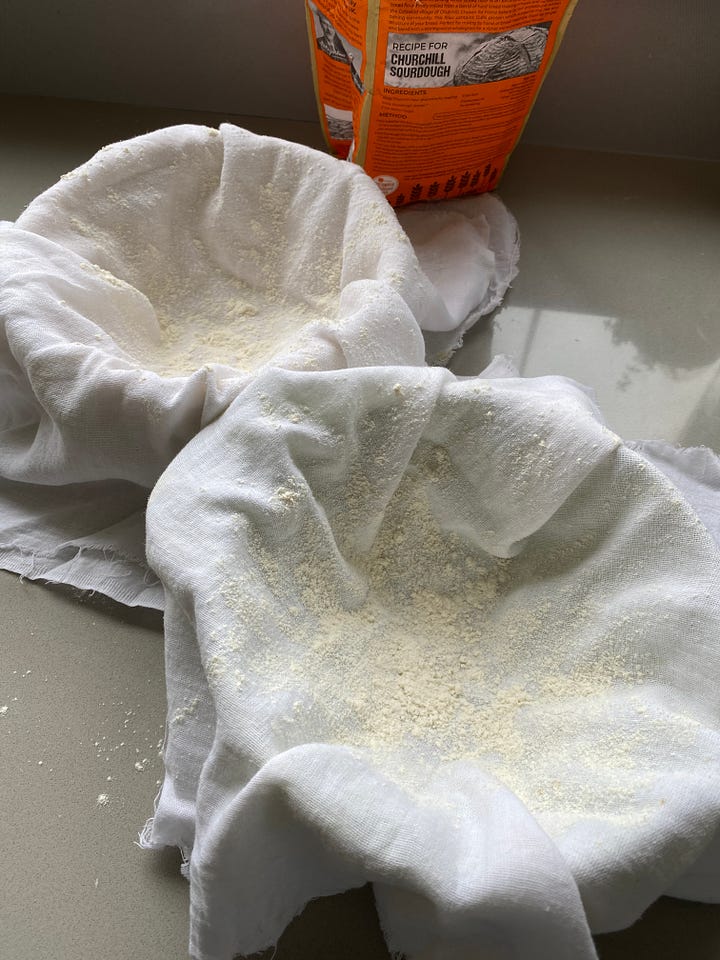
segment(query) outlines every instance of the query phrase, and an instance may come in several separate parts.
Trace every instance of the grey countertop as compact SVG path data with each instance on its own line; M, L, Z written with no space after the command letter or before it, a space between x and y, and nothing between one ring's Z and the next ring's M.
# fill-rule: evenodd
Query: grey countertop
M9 709L0 717L3 771L0 788L3 894L0 898L0 957L10 960L183 960L187 955L187 886L179 874L179 856L141 851L133 842L151 811L163 768L157 750L163 736L165 713L161 616L149 610L129 610L104 599L24 581L0 572L2 623L0 703ZM499 192L519 221L522 238L520 273L499 312L473 329L451 366L457 373L477 373L497 351L513 356L523 376L560 372L593 387L610 426L625 438L664 439L686 445L720 445L720 164L521 146L512 157ZM314 124L27 98L0 97L3 135L0 144L0 218L12 221L33 197L105 144L177 122L217 123L225 119L258 131L322 147L319 129ZM366 888L310 904L281 939L275 960L387 960L370 893ZM716 960L720 957L720 907L662 899L630 930L596 938L601 959Z

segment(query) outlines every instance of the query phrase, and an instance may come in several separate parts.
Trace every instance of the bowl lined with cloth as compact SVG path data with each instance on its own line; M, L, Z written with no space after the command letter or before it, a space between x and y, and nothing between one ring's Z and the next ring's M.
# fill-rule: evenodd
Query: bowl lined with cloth
M527 379L505 376L501 364L482 377L462 378L432 367L367 367L326 373L266 369L220 418L190 442L158 481L148 507L148 557L166 588L167 731L164 784L142 845L181 847L191 885L191 955L198 960L225 960L271 946L308 900L371 882L388 948L416 960L488 957L579 960L596 956L590 935L629 926L659 895L679 889L717 898L717 869L707 871L706 852L720 828L720 558L717 545L687 501L655 466L604 426L587 391L560 377Z
M149 489L177 453L199 431L220 416L265 365L318 370L377 364L422 364L426 358L422 329L451 330L459 324L441 289L427 277L404 230L378 188L360 168L300 145L263 137L225 123L219 129L190 125L167 128L107 147L34 200L14 223L0 223L0 566L18 573L100 591L124 603L162 606L162 590L144 560L144 506ZM487 255L468 276L477 294L463 300L462 310L487 301L486 290L507 284ZM473 206L471 217L477 240L467 264L491 238ZM456 226L465 235L468 219Z

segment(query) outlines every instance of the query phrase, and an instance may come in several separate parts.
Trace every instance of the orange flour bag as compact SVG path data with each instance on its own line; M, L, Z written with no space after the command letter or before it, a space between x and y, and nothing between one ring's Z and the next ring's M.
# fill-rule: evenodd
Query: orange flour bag
M335 155L359 163L372 176L394 206L493 190L497 184L509 156L519 138L577 0L306 0L316 93L326 138Z

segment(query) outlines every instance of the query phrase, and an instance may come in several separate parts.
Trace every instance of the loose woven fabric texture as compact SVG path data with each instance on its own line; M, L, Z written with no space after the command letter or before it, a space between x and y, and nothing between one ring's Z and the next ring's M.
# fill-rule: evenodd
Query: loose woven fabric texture
M0 225L0 563L19 574L101 591L124 603L162 608L163 589L144 561L144 505L155 480L186 442L225 410L265 364L317 370L390 363L419 364L425 361L424 329L432 340L430 351L447 356L470 324L497 304L516 271L518 230L512 217L494 196L408 214L427 273L381 192L359 168L304 147L223 125L220 130L194 126L173 127L108 147L33 201L14 224Z
M471 324L498 304L517 269L517 228L498 198L487 196L394 213L363 171L310 150L226 127L178 127L111 146L35 200L14 224L0 224L0 565L18 573L104 592L122 602L164 608L168 710L164 782L141 845L180 847L191 887L190 950L193 960L226 960L271 946L310 899L371 883L388 949L414 960L581 960L595 956L591 934L627 927L662 893L720 901L720 584L717 459L711 452L624 441L606 428L588 391L561 377L522 379L501 359L480 376L463 378L425 362L447 359Z
M593 957L590 933L625 927L687 872L712 840L720 819L720 738L718 728L718 553L705 527L664 475L600 424L585 393L563 379L457 379L445 370L422 368L368 368L320 374L267 370L217 422L189 443L155 486L148 510L148 556L167 588L166 630L169 713L165 783L144 843L180 845L190 857L192 952L203 960L268 947L308 899L372 881L388 947L412 957ZM717 895L717 873L705 892Z

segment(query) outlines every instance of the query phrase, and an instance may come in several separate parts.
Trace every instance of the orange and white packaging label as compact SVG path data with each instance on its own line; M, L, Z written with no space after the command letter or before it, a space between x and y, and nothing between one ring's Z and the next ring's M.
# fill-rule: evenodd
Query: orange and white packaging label
M372 176L394 206L488 191L497 185L510 153L518 141L577 0L305 0L319 113L328 144L335 155L359 163Z

